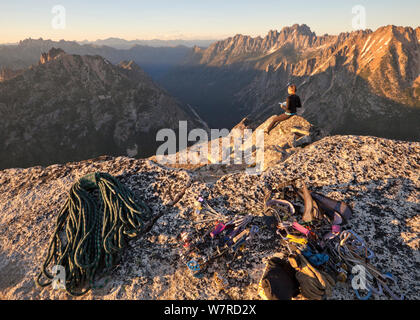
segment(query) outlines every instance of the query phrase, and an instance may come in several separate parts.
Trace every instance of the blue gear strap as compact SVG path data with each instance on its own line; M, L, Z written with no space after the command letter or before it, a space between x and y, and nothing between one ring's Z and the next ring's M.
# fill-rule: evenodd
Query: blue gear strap
M356 295L359 300L367 300L371 297L372 293L371 289L370 288L366 296L362 297L360 295L357 289L354 289Z

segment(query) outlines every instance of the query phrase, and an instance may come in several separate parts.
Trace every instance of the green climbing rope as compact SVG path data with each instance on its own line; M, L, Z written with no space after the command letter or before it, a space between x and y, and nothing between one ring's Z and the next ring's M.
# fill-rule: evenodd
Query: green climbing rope
M127 239L135 237L144 230L145 222L151 218L151 211L147 205L140 201L134 201L131 191L112 176L106 173L91 173L78 180L71 188L66 201L57 218L56 227L47 252L47 256L36 279L37 286L46 287L53 283L54 275L47 270L58 264L64 267L65 273L65 288L68 293L74 296L82 296L91 289L96 275L100 272L110 270L118 260L121 249L125 247ZM44 275L48 279L44 282L40 280Z

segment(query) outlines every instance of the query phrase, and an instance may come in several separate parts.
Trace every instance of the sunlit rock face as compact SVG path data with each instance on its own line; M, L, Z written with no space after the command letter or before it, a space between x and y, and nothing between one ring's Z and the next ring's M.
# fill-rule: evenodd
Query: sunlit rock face
M416 142L404 142L367 136L336 136L326 137L305 146L301 146L284 161L280 161L259 174L248 174L245 170L233 172L226 166L215 173L211 165L192 170L165 167L149 160L139 160L123 157L105 157L60 165L22 169L8 169L0 172L0 298L5 299L69 299L65 292L36 288L34 280L45 257L57 216L71 185L85 174L95 171L107 172L115 176L152 208L155 219L150 222L148 232L129 242L120 263L109 275L98 278L97 287L79 299L258 299L257 287L264 268L265 259L274 255L284 257L288 252L277 235L262 226L262 203L265 192L280 183L300 179L305 182L308 188L349 204L353 209L354 215L347 226L363 237L375 254L374 265L383 272L390 272L397 278L401 291L408 299L419 299L418 276L420 182L420 144ZM196 237L202 237L214 225L196 223L208 218L205 212L195 213L194 206L200 196L206 199L214 210L231 218L246 214L253 215L253 223L261 228L253 241L248 243L227 274L228 285L222 293L213 281L212 272L226 273L226 261L224 257L209 268L208 276L198 279L193 277L179 257L181 245L176 237L183 230L189 231ZM354 292L349 286L336 285L331 299L356 299Z

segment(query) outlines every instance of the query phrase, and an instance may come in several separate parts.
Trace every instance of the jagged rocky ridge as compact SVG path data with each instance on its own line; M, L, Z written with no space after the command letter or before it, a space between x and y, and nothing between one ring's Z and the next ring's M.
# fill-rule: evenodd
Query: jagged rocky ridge
M155 133L162 128L177 129L181 120L187 120L192 127L206 128L206 124L188 107L171 96L154 82L145 72L132 61L124 61L116 65L99 56L88 56L70 55L59 49L52 49L47 53L42 54L38 65L27 69L14 77L0 83L0 168L53 164L92 158L103 154L145 157L150 156L156 149Z
M348 227L364 237L368 245L376 254L374 264L383 271L391 271L397 278L402 291L408 299L419 299L419 264L420 198L420 144L416 142L405 142L366 136L329 136L299 149L282 162L268 169L260 175L250 175L245 172L226 173L214 181L207 180L203 169L191 170L164 167L149 160L137 160L125 157L105 157L62 165L4 170L0 172L0 297L4 299L69 299L67 295L58 291L36 288L34 279L44 258L58 212L65 200L67 191L75 180L90 172L104 171L116 176L134 192L137 197L150 205L156 218L147 233L130 242L124 253L121 263L108 275L99 280L96 287L82 299L258 299L257 284L263 271L265 259L273 255L283 256L288 252L276 236L263 227L255 240L247 246L228 274L229 286L225 293L219 291L211 278L197 279L191 276L178 255L180 245L175 238L184 227L194 231L200 226L193 223L205 217L193 213L194 202L200 196L205 197L215 210L229 216L237 216L245 213L254 215L254 223L262 227L262 203L264 192L279 183L302 178L309 188L350 204L355 213ZM353 291L347 286L337 285L330 299L356 299ZM224 265L222 260L210 270L223 272Z
M173 70L161 82L172 94L195 106L213 127L221 126L232 127L245 115L261 123L269 116L280 111L277 103L284 101L287 95L287 82L295 82L304 107L303 114L310 122L335 134L356 134L371 135L404 140L420 140L420 28L385 26L374 31L365 30L331 36L317 36L305 25L295 25L278 31L272 30L264 38L239 35L215 43L206 49L195 48L190 56L189 62ZM225 116L222 123L217 115L222 112Z

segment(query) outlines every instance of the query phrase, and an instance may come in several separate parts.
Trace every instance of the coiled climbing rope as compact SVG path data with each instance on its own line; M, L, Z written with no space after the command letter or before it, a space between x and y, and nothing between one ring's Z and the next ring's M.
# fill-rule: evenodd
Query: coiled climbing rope
M37 286L44 287L51 285L55 276L48 270L57 265L65 267L65 289L71 296L82 296L90 290L98 273L102 271L109 271L115 264L119 258L120 251L125 247L127 239L135 237L144 230L145 222L151 218L151 210L146 204L140 201L134 201L131 191L108 173L90 173L78 180L70 189L67 200L58 215L55 229L50 242L46 258L36 279ZM44 275L48 280L42 281Z

